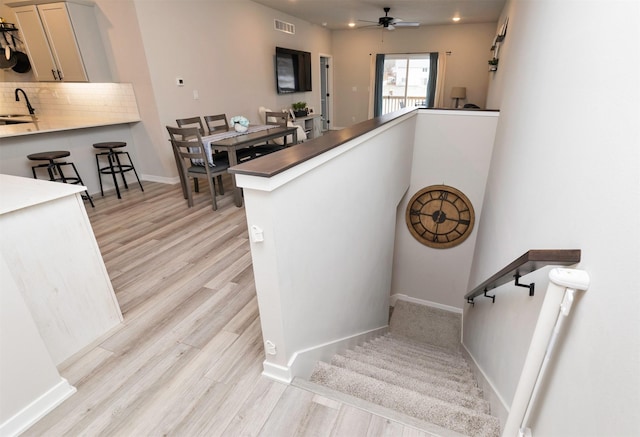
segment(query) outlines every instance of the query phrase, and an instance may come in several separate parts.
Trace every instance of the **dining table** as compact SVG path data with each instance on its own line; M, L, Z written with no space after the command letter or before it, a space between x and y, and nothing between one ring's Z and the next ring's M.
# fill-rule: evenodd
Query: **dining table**
M259 125L249 125L246 132L238 132L234 130L225 131L201 137L203 142L208 156L212 155L213 151L227 151L230 167L238 164L237 150L248 148L282 137L284 145L287 148L287 137L292 136L291 146L297 144L297 126ZM234 202L236 206L241 207L243 204L242 189L236 186L235 174L231 174L233 186Z

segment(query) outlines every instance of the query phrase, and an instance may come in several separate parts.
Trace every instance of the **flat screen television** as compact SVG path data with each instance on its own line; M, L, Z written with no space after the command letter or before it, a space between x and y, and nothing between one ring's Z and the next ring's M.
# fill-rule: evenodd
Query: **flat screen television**
M275 64L277 92L281 94L312 91L311 70L311 54L307 52L279 47L276 47Z

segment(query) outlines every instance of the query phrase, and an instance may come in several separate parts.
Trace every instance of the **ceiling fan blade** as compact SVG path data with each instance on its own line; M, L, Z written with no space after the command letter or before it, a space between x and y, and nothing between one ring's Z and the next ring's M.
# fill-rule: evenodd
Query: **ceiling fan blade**
M391 24L395 25L393 26L400 27L416 27L420 25L420 23L418 22L412 22L398 21Z

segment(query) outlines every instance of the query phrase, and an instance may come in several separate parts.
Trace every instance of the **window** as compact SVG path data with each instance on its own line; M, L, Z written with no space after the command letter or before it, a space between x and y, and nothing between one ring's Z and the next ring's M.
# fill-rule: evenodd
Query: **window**
M437 62L437 53L424 53L422 54L406 54L378 55L376 59L376 94L374 115L378 116L407 107L418 106L433 106L433 95L435 91L435 78Z

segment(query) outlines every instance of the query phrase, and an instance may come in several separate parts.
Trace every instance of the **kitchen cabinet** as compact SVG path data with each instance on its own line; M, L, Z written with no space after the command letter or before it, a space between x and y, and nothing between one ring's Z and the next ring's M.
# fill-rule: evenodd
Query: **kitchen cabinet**
M309 114L308 116L302 117L296 117L293 123L297 125L302 127L305 131L307 135L307 139L311 139L316 138L322 135L321 118L321 114Z
M93 5L80 4L71 2L58 2L43 4L22 6L13 8L19 28L22 34L35 78L39 81L94 82L110 82L111 78L105 50L99 32Z

